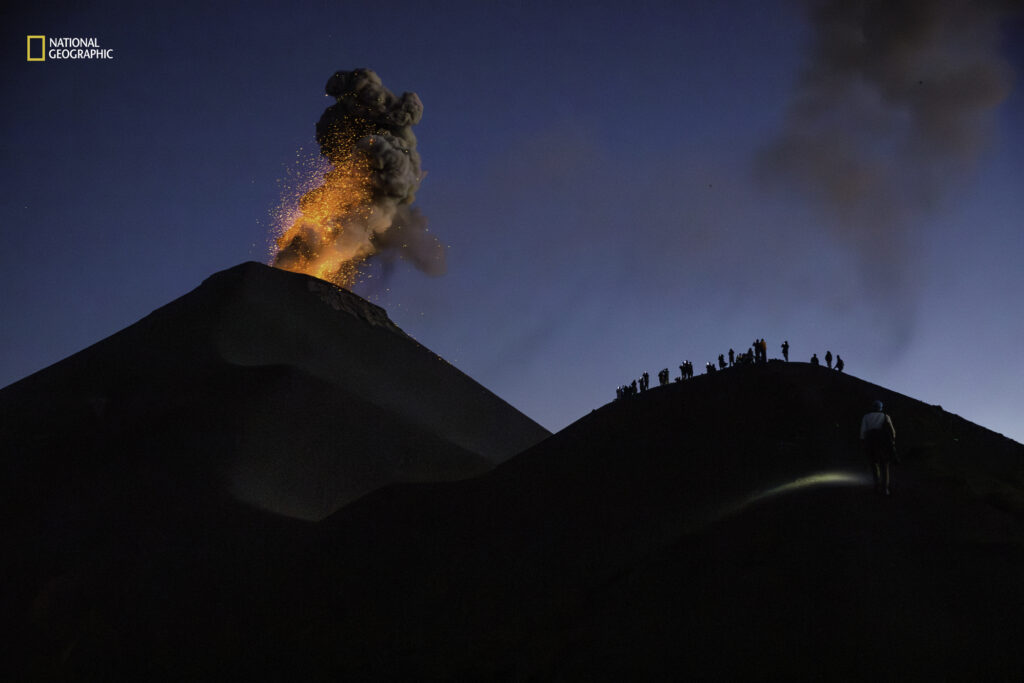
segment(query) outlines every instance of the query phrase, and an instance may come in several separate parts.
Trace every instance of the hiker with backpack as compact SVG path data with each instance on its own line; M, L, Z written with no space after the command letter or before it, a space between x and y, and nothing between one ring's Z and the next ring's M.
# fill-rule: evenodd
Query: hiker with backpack
M883 410L883 404L879 399L873 402L873 410L863 416L860 431L860 438L867 456L872 462L876 492L888 496L891 492L892 464L896 459L894 426L890 418Z

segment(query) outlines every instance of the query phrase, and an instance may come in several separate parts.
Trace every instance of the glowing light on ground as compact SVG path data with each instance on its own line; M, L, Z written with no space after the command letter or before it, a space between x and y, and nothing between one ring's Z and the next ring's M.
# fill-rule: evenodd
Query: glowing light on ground
M821 486L848 485L867 485L872 484L872 478L865 473L842 471L817 473L799 478L795 480L758 493L747 500L746 504L752 504L764 499L793 492L801 489Z
M806 489L827 486L870 486L874 484L872 478L867 472L849 471L825 471L811 474L756 492L744 499L725 508L717 517L722 518L736 514L753 505L768 499Z

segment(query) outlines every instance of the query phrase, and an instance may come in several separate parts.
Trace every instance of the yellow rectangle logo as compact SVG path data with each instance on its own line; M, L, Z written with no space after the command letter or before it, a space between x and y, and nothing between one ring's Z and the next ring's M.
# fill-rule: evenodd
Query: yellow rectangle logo
M46 38L42 35L29 35L27 38L27 61L45 61L46 57ZM33 58L33 40L38 41L39 45L38 56Z

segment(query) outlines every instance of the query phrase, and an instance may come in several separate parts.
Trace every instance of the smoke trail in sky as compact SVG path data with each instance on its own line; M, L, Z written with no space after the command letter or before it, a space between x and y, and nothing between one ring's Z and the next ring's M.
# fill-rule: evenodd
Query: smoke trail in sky
M444 247L427 230L426 218L411 206L423 175L412 128L422 117L422 103L415 93L405 93L399 98L385 88L377 74L367 69L337 72L328 80L325 92L337 101L324 112L315 129L321 153L331 164L321 184L303 195L295 209L281 217L273 264L284 269L312 274L348 288L355 282L361 265L374 254L385 254L387 263L402 258L429 275L445 273Z
M806 0L813 33L809 57L788 111L783 131L758 157L758 173L770 185L786 187L814 200L824 211L822 218L858 256L871 294L900 294L908 257L922 220L971 168L988 139L991 112L1008 94L1012 77L1008 66L1000 56L1000 22L1018 3L977 0Z

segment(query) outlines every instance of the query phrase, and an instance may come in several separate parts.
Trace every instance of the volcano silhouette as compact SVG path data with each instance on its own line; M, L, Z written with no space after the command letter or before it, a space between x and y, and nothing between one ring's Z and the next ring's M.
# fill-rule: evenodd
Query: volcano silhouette
M391 353L427 352L391 326L382 311L314 280L248 265L214 276L198 290L120 334L0 393L4 415L4 627L10 634L2 660L11 680L548 680L783 679L1015 679L1024 666L1024 447L928 404L824 368L777 361L714 373L612 402L550 437L499 400L463 418L449 415L459 402L421 407L432 395L417 360L396 363L418 371L381 376ZM394 422L398 438L360 441L359 467L372 471L378 451L393 482L402 445L423 443L419 480L379 485L324 517L287 511L271 473L296 478L285 460L303 452L306 412L339 387L381 432ZM858 444L859 418L873 399L882 399L896 426L901 457L891 498L875 495ZM257 427L228 411L187 410L187 405L217 406L230 397L268 423L257 433L277 446L260 454L259 496L240 496L232 465L242 452L240 432ZM390 339L394 345L343 344L353 360L318 358L332 325L294 305L297 298L327 317L345 315L344 332ZM277 393L305 398L287 419L278 419ZM370 379L342 383L336 371L364 367ZM122 353L144 337L151 342L146 361ZM205 379L202 400L182 401L198 378ZM113 386L132 398L122 409L108 388ZM110 359L90 376L88 355ZM266 336L249 340L253 320ZM312 462L330 460L329 444ZM347 444L331 442L343 460Z
M548 436L548 432L401 331L379 307L321 280L248 262L208 278L200 287L115 335L4 390L0 396L5 432L14 431L14 447L52 458L53 464L89 461L98 466L115 453L124 460L177 468L196 465L229 488L236 497L272 511L315 520L377 487L394 481L460 478L477 474Z

